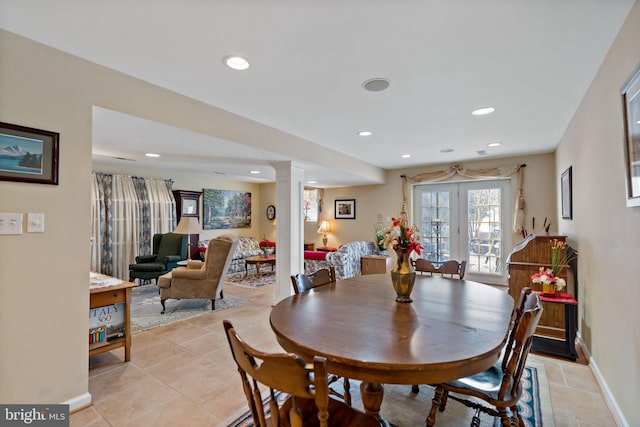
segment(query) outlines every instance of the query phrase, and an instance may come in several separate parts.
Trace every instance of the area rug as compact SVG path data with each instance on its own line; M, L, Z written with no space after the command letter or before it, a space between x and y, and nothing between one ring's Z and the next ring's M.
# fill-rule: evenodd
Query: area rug
M179 321L184 320L212 312L210 299L188 299L180 300L170 299L165 302L166 312L161 314L162 306L160 302L159 291L157 285L144 285L132 288L131 318L132 328L132 333L136 333L160 326L164 326ZM217 311L247 303L246 299L241 298L230 295L225 295L223 299L218 298L215 303Z
M233 285L249 288L256 288L275 284L275 271L272 271L263 266L264 272L261 268L261 275L257 277L255 270L251 269L247 275L243 272L226 274L225 284L229 283Z
M430 409L434 391L432 387L421 385L418 395L411 393L411 385L384 385L384 397L380 414L395 427L411 427L425 425L427 415ZM518 406L525 425L529 427L537 427L541 426L554 427L553 413L550 401L546 373L542 364L537 362L530 362L526 368L522 378L523 394ZM453 400L449 400L445 411L436 413L436 427L456 427L470 424L475 411ZM228 427L254 427L251 414L247 411L228 425ZM363 410L359 393L359 381L351 381L351 386L353 406ZM500 423L499 419L481 413L481 425L499 427Z

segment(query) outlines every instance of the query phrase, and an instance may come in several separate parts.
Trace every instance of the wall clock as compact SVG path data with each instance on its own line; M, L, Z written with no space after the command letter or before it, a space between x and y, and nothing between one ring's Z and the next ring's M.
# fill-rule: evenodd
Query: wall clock
M276 216L276 209L274 205L269 205L266 210L266 213L268 220L274 220Z

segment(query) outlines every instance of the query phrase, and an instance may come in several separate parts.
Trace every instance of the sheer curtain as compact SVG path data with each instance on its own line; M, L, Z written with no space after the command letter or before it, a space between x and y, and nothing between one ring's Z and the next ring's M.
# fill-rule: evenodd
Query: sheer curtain
M175 201L171 192L172 181L117 175L94 173L92 178L92 226L91 269L128 281L128 264L135 262L135 256L142 254L150 254L152 249L152 236L157 233L164 233L174 231L176 222Z

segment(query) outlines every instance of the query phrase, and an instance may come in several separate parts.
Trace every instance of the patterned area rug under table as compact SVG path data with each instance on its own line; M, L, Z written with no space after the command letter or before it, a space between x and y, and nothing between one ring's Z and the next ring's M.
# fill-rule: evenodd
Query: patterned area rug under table
M394 426L401 427L424 426L430 409L434 391L430 386L421 385L418 395L411 393L411 385L403 385L389 384L384 386L384 397L380 412L382 416ZM553 412L550 400L546 373L543 364L536 361L529 361L522 378L523 395L518 405L520 412L526 427L554 427ZM439 427L455 427L469 425L475 411L450 399L444 412L438 412L435 424ZM254 425L250 412L247 411L229 423L227 427L253 427ZM363 410L359 392L360 382L351 380L351 389L353 406ZM481 413L481 425L499 427L501 420ZM343 383L339 381L331 386L337 389L336 385ZM268 407L268 400L264 402Z

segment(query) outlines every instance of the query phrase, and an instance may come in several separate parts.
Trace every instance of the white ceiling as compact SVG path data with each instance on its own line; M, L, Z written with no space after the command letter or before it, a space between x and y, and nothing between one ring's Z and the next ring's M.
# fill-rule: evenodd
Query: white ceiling
M0 27L26 37L218 107L384 169L548 152L555 148L635 0L274 0L148 0L99 2L94 0L0 0ZM292 159L286 156L204 136L102 109L96 109L93 142L94 160L101 162L124 162L113 157L135 160L137 165L226 174L227 178L255 181L275 179L272 161L295 160L305 165L305 179L317 179L319 186L355 185L372 182L345 169L335 171L314 163L311 154ZM223 58L231 53L245 56L253 66L247 71L235 72L223 66ZM392 80L389 90L369 93L361 87L364 81L378 76ZM472 109L492 105L497 111L485 117L471 116ZM161 159L145 159L142 153L150 151L162 154ZM365 129L374 132L373 137L359 137L356 132ZM263 172L257 178L248 174L253 168ZM487 147L490 142L502 142L500 147Z

